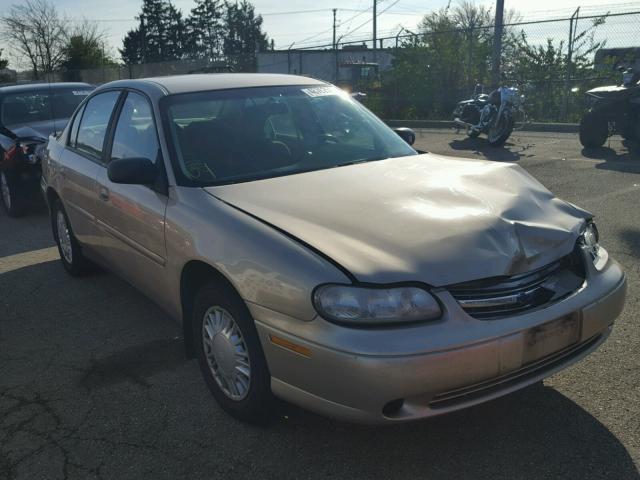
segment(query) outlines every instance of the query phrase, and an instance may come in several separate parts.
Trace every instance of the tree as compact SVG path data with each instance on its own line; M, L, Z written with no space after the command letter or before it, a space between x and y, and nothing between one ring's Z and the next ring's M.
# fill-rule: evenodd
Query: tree
M263 19L260 15L256 16L254 6L245 0L238 3L226 3L224 17L225 35L223 45L223 50L229 61L237 69L241 71L254 71L256 64L256 52L267 50L269 41L266 34L262 32Z
M492 16L490 10L483 6L478 6L470 2L462 2L456 7L442 9L425 15L419 25L419 34L403 41L402 47L395 52L394 70L383 75L379 103L375 108L381 114L394 117L439 118L449 116L455 105L461 98L472 93L475 83L483 83L488 77L492 38ZM373 94L368 101L375 101L377 95Z
M10 7L8 14L0 19L3 29L2 35L17 53L27 59L37 80L42 75L53 71L59 67L63 59L64 49L66 44L68 24L67 20L59 15L55 5L47 0L26 0L21 4L15 4Z
M105 52L105 36L103 32L99 31L96 25L86 22L71 32L63 53L64 58L61 64L61 66L65 72L64 76L66 81L81 81L80 71L78 70L95 68L114 63Z
M570 86L574 84L589 85L588 79L593 76L594 53L605 46L605 42L597 42L594 38L596 29L605 22L606 16L594 18L588 26L575 34L572 45L572 55L570 61L564 40L557 42L550 38L543 44L532 44L523 30L514 37L509 69L519 78L526 80L528 87L527 111L532 118L559 121L568 120L560 115L572 103L575 111L579 112L582 99L578 96L568 97L569 93L566 88L566 79ZM599 79L595 82L603 81Z
M169 1L163 0L143 0L142 11L138 17L139 25L136 29L130 30L123 40L123 47L120 51L123 61L128 64L169 61L182 58L184 54L183 50L184 44L183 36L185 27L181 12Z
M7 68L8 64L9 63L7 59L2 58L3 50L4 49L0 49L0 70Z
M186 43L186 48L190 57L195 58L206 58L215 59L221 56L223 52L222 46L224 35L224 26L222 21L223 15L223 5L217 0L196 0L196 5L191 11L190 16L185 20L188 41Z
M118 50L124 63L128 65L143 63L144 55L144 41L145 41L143 32L138 28L129 31L123 40L123 48Z

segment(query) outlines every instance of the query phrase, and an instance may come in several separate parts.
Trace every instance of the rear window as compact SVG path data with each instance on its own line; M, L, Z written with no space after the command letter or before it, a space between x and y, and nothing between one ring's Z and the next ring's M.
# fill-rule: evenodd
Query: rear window
M35 122L57 119L69 118L83 99L91 92L90 88L81 87L61 90L24 92L4 96L0 111L0 119L2 124L6 126L29 124Z

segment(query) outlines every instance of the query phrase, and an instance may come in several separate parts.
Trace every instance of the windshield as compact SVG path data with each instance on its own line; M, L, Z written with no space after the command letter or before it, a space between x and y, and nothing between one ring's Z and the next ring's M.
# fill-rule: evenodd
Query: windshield
M58 89L49 91L43 90L4 95L0 116L1 124L6 126L17 125L26 125L35 122L69 118L75 109L90 92L91 88L75 88L62 90Z
M162 107L165 126L169 131L174 150L174 167L180 183L191 186L203 186L248 181L395 157L415 155L415 151L373 114L342 91L333 86L307 86L254 88L175 95L166 98Z

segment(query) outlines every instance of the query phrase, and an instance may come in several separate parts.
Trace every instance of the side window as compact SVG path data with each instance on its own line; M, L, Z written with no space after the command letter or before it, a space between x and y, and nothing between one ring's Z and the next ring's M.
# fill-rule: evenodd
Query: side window
M78 132L79 125L85 108L85 106L81 106L83 107L78 111L73 120L73 124L71 126L68 142L68 145L75 148Z
M79 125L75 147L79 150L99 159L102 155L103 144L111 115L120 94L118 91L111 91L101 94L99 94L89 100L86 104L82 118Z
M158 156L159 147L156 130L150 105L146 98L139 94L130 91L125 100L117 124L114 136L111 155L111 159L116 159L140 157L149 159L155 162Z

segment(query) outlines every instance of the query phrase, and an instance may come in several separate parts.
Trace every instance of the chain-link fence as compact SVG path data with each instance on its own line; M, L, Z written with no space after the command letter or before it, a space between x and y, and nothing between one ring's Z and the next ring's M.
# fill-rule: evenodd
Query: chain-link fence
M374 50L372 40L367 38L295 49L269 51L211 59L182 59L165 62L128 65L111 64L91 69L60 71L41 76L40 81L80 81L97 84L119 79L169 75L234 71L284 73L306 75L336 83L345 88L367 93L366 104L385 119L449 119L456 103L483 89L487 93L495 87L491 74L494 25L466 20L446 21L437 19L415 33L402 28L397 35L378 38ZM615 68L622 66L640 68L640 11L581 14L577 11L568 18L527 21L508 21L503 27L501 64L502 84L519 87L526 99L525 104L529 118L534 121L577 122L583 108L584 92L596 86L620 83L621 75ZM17 80L37 80L28 72L21 72Z

